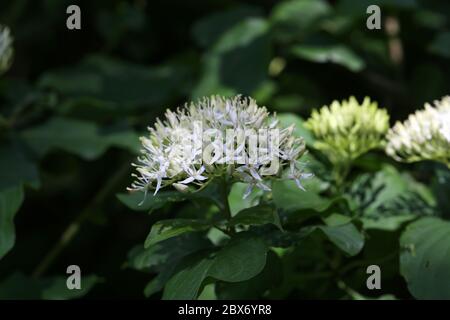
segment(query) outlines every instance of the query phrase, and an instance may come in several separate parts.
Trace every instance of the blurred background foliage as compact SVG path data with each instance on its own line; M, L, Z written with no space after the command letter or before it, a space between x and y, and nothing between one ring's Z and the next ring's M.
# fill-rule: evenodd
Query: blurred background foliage
M312 109L353 94L360 100L367 95L389 110L392 122L403 118L424 104L449 93L450 73L450 2L434 0L339 0L242 1L224 0L190 2L178 0L157 1L141 0L129 1L3 0L0 4L0 23L10 27L14 38L14 60L11 69L0 78L0 271L0 298L13 295L37 298L72 298L63 289L65 270L69 264L81 265L83 275L91 275L86 281L86 292L96 282L88 297L143 297L143 289L153 275L130 269L126 262L128 253L136 244L143 242L152 224L163 216L171 215L189 206L179 203L159 208L151 215L133 213L115 198L130 184L131 163L139 150L138 136L167 108L174 108L189 100L212 94L234 95L238 93L251 96L271 110L308 117ZM430 186L445 212L449 212L448 195L449 175L445 168L426 163L406 166L413 169L415 178ZM282 288L273 297L322 298L339 296L333 289L317 286L310 290ZM383 174L375 158L362 161L357 165L369 171L358 183L376 185ZM81 9L82 29L69 31L66 27L66 6L77 3ZM382 14L382 30L366 29L367 6L378 3ZM310 268L307 261L313 261L304 251L296 252L288 258L304 263L287 264L286 275ZM410 298L403 281L396 276L387 286L396 290L399 297ZM380 240L378 247L399 245L378 230L371 237ZM370 212L380 210L382 203L374 203ZM303 245L314 248L314 236ZM365 195L359 194L355 201L363 201ZM352 277L363 278L364 274L354 273ZM434 179L429 173L441 171Z

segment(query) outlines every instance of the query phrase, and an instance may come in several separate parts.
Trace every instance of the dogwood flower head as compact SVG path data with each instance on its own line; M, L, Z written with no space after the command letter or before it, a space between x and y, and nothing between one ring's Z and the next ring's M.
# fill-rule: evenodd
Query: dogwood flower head
M434 101L434 106L426 103L423 110L420 110L410 115L404 123L398 122L390 129L387 135L388 141L386 148L386 153L398 161L409 162L413 162L425 160L431 160L443 162L450 167L450 96L446 96L439 100Z
M389 115L385 109L379 109L376 102L371 102L369 97L366 97L360 105L353 95L347 100L340 102L334 100L330 106L324 106L319 110L313 110L311 117L305 123L305 127L311 130L316 139L314 146L318 149L325 153L332 163L336 164L349 162L370 150L379 147L382 143L385 134L389 128Z
M272 177L280 177L283 167L289 166L290 176L301 187L301 179L310 178L310 174L303 173L298 161L305 152L305 144L303 139L293 135L294 126L279 128L276 116L272 117L265 107L259 107L253 99L239 96L228 98L214 96L183 105L174 112L170 110L166 111L164 120L157 119L154 127L149 127L150 135L141 138L143 148L136 165L137 174L132 174L136 179L128 190L133 191L140 190L146 192L153 189L155 194L163 187L171 185L180 191L197 190L217 176L229 177L233 181L248 182L248 188L243 197L247 196L256 187L266 191L271 190L266 182Z
M0 25L0 74L7 70L10 66L12 59L13 54L12 41L12 37L11 37L9 28Z

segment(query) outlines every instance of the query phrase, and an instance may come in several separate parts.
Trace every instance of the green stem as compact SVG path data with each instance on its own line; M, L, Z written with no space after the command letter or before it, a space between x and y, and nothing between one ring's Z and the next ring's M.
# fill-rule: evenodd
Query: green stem
M342 162L344 163L339 163L334 165L333 170L333 175L335 182L336 193L340 194L342 193L346 178L350 170L350 162Z
M232 217L231 211L228 198L229 192L230 190L229 185L229 181L226 179L224 179L222 187L222 193L223 211L225 216L229 223L231 221ZM236 234L235 228L232 226L228 226L227 230L227 234L232 235Z
M122 167L111 179L109 179L102 189L98 192L87 206L80 213L70 225L65 230L62 234L59 240L45 256L39 265L35 269L31 275L35 278L42 276L54 262L65 248L74 238L78 233L82 224L86 221L90 214L97 205L103 202L110 193L128 172L129 168L128 161L127 165Z

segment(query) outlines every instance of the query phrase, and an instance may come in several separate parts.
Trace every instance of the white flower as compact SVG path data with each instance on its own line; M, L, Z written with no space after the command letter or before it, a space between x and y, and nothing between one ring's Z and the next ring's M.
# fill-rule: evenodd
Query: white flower
M11 37L9 28L0 25L0 74L7 70L10 66L13 54L12 41L12 37Z
M132 174L136 179L128 189L132 191L140 190L146 192L150 189L156 194L161 188L171 185L180 191L188 191L188 185L196 189L200 188L217 176L231 176L233 181L247 182L250 186L244 196L248 195L254 187L269 191L270 187L264 182L272 177L280 177L283 167L290 165L292 178L301 187L300 180L310 176L299 172L293 164L305 153L304 139L293 136L293 126L283 129L278 128L277 118L272 118L265 107L259 107L253 99L239 96L232 98L213 96L186 105L175 112L167 110L164 120L157 119L154 127L149 128L149 136L141 138L142 148L136 167L137 174ZM251 148L257 139L257 149Z
M426 103L424 109L416 112L415 114L410 115L404 123L398 122L389 131L387 135L388 141L386 148L386 152L395 159L399 161L412 162L424 160L433 160L442 162L450 166L450 96L446 96L439 100L434 101L434 106Z
M309 179L313 177L313 173L305 173L298 169L296 163L291 161L290 165L290 169L289 173L288 178L294 180L298 188L304 191L306 191L304 187L301 182L301 180Z
M195 170L195 168L188 168L190 167L185 168L185 172L187 173L189 177L182 181L178 182L180 184L188 184L195 181L202 181L207 179L207 177L200 175L205 171L205 167L204 166L200 166L202 167L198 170Z

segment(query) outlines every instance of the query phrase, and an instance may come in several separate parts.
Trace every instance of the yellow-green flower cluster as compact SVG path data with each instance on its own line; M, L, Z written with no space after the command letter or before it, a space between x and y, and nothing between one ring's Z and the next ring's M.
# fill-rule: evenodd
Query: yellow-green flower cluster
M313 110L312 114L305 124L308 129L312 131L316 139L314 147L326 154L332 163L337 164L346 164L370 150L379 147L383 142L384 137L389 128L389 115L385 109L379 109L376 102L370 101L370 98L366 97L361 105L353 96L341 102L334 100L330 106L324 106L319 110Z
M404 123L397 122L387 135L388 141L386 148L386 153L398 161L409 162L414 162L424 160L432 160L442 162L446 164L450 167L450 95L438 100L434 101L434 106L426 103L424 109L416 112L415 114L410 115Z
M10 67L12 59L13 54L12 41L12 37L11 37L9 28L0 25L0 74L6 71Z

